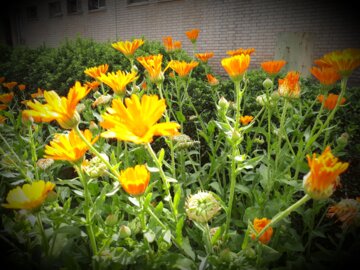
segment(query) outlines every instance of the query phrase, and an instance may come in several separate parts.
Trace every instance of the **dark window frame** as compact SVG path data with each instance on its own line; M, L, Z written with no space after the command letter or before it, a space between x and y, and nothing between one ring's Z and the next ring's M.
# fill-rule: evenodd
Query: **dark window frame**
M53 1L48 3L49 11L49 16L50 18L54 18L63 16L62 5L61 6L61 1ZM56 10L57 9L59 10Z

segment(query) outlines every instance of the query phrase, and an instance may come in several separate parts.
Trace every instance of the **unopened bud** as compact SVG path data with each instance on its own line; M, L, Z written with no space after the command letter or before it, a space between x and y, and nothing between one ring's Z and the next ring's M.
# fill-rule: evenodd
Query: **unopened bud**
M129 227L125 225L121 225L119 229L119 237L121 238L125 238L130 237L132 233L130 228Z
M273 87L273 83L271 79L267 78L263 81L263 85L265 89L269 89Z
M229 106L229 102L222 96L219 100L218 105L220 110L224 111L225 113L228 110Z
M80 103L76 106L76 110L79 114L80 113L84 111L86 107L85 104L81 103Z
M107 216L105 222L106 225L109 226L113 226L117 224L118 220L118 219L117 215L111 214Z

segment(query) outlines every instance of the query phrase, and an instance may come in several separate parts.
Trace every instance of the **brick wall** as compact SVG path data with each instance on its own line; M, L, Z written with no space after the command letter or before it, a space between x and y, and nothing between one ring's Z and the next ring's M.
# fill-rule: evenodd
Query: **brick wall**
M360 20L350 3L344 4L339 1L285 0L178 0L162 1L150 0L146 3L128 5L126 0L106 0L106 9L90 13L87 8L87 0L82 0L82 13L74 15L66 15L66 0L61 0L64 15L56 18L49 18L48 11L48 1L44 0L32 1L39 6L39 17L37 21L28 21L22 17L21 30L21 35L25 44L34 47L38 46L44 43L50 46L55 46L66 37L72 38L77 35L94 38L99 41L111 41L124 40L143 36L148 39L161 41L164 36L171 35L174 39L182 41L184 49L191 53L193 45L186 39L185 31L196 27L201 30L198 41L198 52L213 51L216 55L209 63L217 74L225 74L220 64L221 59L227 56L225 51L240 48L254 47L256 51L251 60L251 68L259 67L260 62L273 59L277 42L278 34L284 32L302 32L311 33L314 38L310 58L315 59L332 50L354 47L360 48L360 36L357 27ZM18 17L24 16L24 12L22 8L20 12Z

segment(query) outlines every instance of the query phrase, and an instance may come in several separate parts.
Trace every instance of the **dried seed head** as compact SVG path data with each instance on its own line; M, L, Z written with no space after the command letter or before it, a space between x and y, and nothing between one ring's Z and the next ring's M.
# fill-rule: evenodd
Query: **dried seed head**
M198 222L203 223L207 222L211 219L220 211L221 207L218 201L211 192L205 191L201 191L197 193L189 196L186 202L186 213L189 219Z

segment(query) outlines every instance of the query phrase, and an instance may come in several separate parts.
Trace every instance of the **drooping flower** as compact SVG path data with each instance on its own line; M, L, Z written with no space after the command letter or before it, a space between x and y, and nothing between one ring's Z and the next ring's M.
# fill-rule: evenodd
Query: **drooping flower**
M192 43L196 43L200 30L198 29L193 29L188 31L187 30L186 35L188 38Z
M110 72L106 74L102 74L98 79L102 82L109 86L114 92L115 93L119 95L124 95L126 91L126 86L130 83L137 80L138 79L137 72L133 71L130 73L119 70L116 73L112 72Z
M20 84L19 83L18 88L20 91L24 91L26 89L26 85L22 84Z
M44 97L44 93L42 89L38 88L36 93L31 94L31 96L33 99L38 98L42 98Z
M253 222L253 226L256 231L256 233L258 233L266 226L272 221L266 218L260 218L262 219L255 218ZM266 244L271 240L273 233L273 229L274 228L270 227L266 229L266 230L258 239L261 243ZM251 234L252 239L254 239L256 238L256 234L254 233Z
M360 66L360 49L349 48L347 49L334 51L324 55L321 59L315 60L315 64L321 67L331 67L337 70L342 77L346 77L350 76L353 71Z
M2 94L0 96L0 102L5 103L3 104L7 104L9 103L13 100L14 96L14 93L12 92L4 94Z
M4 88L5 87L10 91L19 83L15 82L6 82L8 83L3 83Z
M245 49L241 48L239 48L235 50L231 50L227 51L227 54L231 56L242 55L242 54L245 55L250 55L255 52L255 49L253 48L249 48Z
M132 41L120 41L116 43L113 43L112 46L117 50L121 52L128 58L132 58L137 49L144 44L144 41L141 39L135 39Z
M199 192L188 197L185 206L185 210L188 218L194 221L202 223L206 223L219 213L221 207L219 202L211 192L205 191L199 191Z
M155 83L155 84L163 81L164 77L162 69L162 63L163 55L159 54L157 55L153 55L142 57L138 57L137 59L146 70L148 73L149 78L151 82Z
M250 57L249 55L241 54L242 55L238 55L222 59L221 63L224 68L230 77L233 81L238 81L242 79L243 75L248 68L250 64Z
M240 119L241 124L243 125L247 125L252 121L254 117L253 116L245 115L246 116L241 116Z
M76 162L80 160L89 149L85 143L77 134L74 129L68 133L60 134L59 133L55 134L54 139L50 143L50 144L45 146L45 158L49 158L55 160L60 160L72 162ZM98 137L97 135L93 140L93 136L90 130L85 130L81 132L87 140L93 144L97 141Z
M324 95L319 95L317 98L318 101L324 104L323 107L329 110L333 110L336 106L339 96L340 95L332 94L332 93L328 95L324 101ZM345 98L342 98L339 104L340 105L344 104L346 100Z
M54 190L55 184L41 180L30 183L32 184L25 184L21 187L19 186L9 191L6 199L7 203L1 205L6 208L17 209L33 209L38 207L44 202L48 195L50 191Z
M131 167L127 168L126 169L121 171L119 178L119 182L120 182L123 189L129 194L133 196L137 196L143 194L145 191L149 183L150 179L150 173L147 169L145 165L136 165L135 167Z
M341 79L341 78L338 72L335 68L329 67L312 67L310 70L311 74L319 80L320 84L324 85L325 86L330 86L334 84L339 80Z
M299 98L300 96L300 85L299 83L300 73L295 71L289 71L285 77L284 79L279 79L278 82L279 87L278 88L278 92L280 96L295 98Z
M338 203L334 204L328 208L327 215L329 218L336 217L337 221L342 223L342 229L346 230L352 226L359 226L360 224L360 199L359 197L356 199L341 199Z
M137 144L148 143L152 142L154 136L173 136L178 134L179 124L174 122L167 122L157 123L166 109L165 99L159 99L157 95L143 95L140 102L138 95L133 94L130 98L126 98L125 101L126 107L120 99L114 99L112 102L112 107L107 109L107 113L102 115L103 121L99 124L107 130L100 135L106 138L116 138L119 140L132 142Z
M183 78L187 76L193 68L195 68L199 63L195 61L191 61L190 63L184 61L172 60L171 60L168 65L168 67L169 67L178 74L178 76L182 77Z
M98 79L102 74L106 74L106 71L107 73L109 67L108 64L104 64L102 65L101 65L85 69L84 73L89 76L95 79Z
M262 69L270 76L273 76L277 75L284 66L286 63L286 61L282 60L277 60L273 61L269 61L263 62L261 64Z
M70 129L77 125L80 119L80 117L76 111L76 107L80 100L86 96L91 89L86 87L82 86L80 82L76 82L74 86L69 90L67 97L61 97L54 91L44 91L44 97L47 104L41 104L38 100L30 101L26 104L31 110L25 110L21 113L24 119L31 119L37 122L50 122L56 120L62 128L66 129Z
M199 53L195 54L196 58L197 58L204 63L207 63L209 59L213 57L214 55L214 53L212 52L207 52L203 53Z
M163 40L164 46L166 50L166 51L170 52L181 48L181 42L179 41L173 41L172 37L170 36L166 36L168 37L163 37Z
M219 84L219 82L217 78L210 74L206 74L208 82L211 86L215 86Z
M333 155L329 146L327 146L323 153L317 158L315 153L311 158L308 154L307 156L308 164L310 168L310 172L304 176L303 183L304 188L308 195L310 195L314 199L324 199L330 197L339 183L340 181L339 175L348 169L349 163L345 162L339 162L337 158L333 156Z

